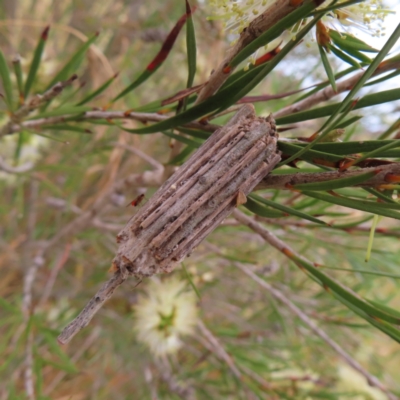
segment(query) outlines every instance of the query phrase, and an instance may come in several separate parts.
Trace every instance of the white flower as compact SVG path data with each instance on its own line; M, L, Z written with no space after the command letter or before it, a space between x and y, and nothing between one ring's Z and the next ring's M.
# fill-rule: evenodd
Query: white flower
M224 21L224 27L231 33L239 34L245 27L247 27L252 20L267 9L272 4L277 0L209 0L209 2L215 13L207 19L214 20L220 20Z
M175 353L182 346L181 337L192 334L197 321L198 314L196 304L196 297L194 292L185 290L186 283L175 278L171 278L163 281L151 280L146 289L146 294L139 297L139 299L134 309L135 313L135 329L139 341L147 345L152 353L156 356L162 356L168 354Z
M331 29L348 32L350 27L365 31L375 36L379 36L384 35L385 28L383 24L385 17L393 11L386 7L383 0L365 0L363 2L331 11L321 20ZM208 0L214 12L208 19L218 20L223 20L225 27L229 33L238 34L252 22L256 17L262 13L276 1L274 0ZM305 24L306 20L288 28L292 39L295 38L296 34ZM324 2L320 8L324 8L330 5L334 0ZM338 5L348 0L339 0ZM288 38L283 37L284 41Z
M329 24L334 29L347 31L348 26L349 27L355 28L366 32L372 34L372 36L380 36L385 34L384 32L385 28L383 24L385 17L389 14L394 12L385 6L383 0L368 0L363 2L342 8L328 13L323 20ZM338 24L340 25L338 29Z

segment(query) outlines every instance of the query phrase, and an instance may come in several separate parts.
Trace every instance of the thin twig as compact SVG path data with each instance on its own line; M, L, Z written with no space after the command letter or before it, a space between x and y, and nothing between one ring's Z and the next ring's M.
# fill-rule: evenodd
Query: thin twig
M270 218L255 216L255 220L272 225L284 227L288 227L310 229L322 229L320 228L328 229L339 230L351 233L352 232L361 232L369 234L371 230L371 226L350 226L352 227L329 225L323 225L284 219ZM400 237L400 230L392 230L385 228L375 228L375 234L379 234L385 236Z
M338 354L354 369L364 376L370 386L375 387L385 393L389 400L398 400L398 397L392 393L381 383L379 379L368 372L338 344L334 341L321 329L304 313L284 295L282 293L260 278L246 267L244 265L236 263L235 265L241 269L254 280L270 292L276 298L284 304L305 323L333 349ZM301 257L285 243L278 238L269 231L260 225L252 218L247 216L238 210L235 210L233 214L236 219L257 233L268 243L282 252L283 250L291 252L297 256Z
M120 270L113 275L100 289L75 319L63 329L62 333L58 336L58 342L61 344L66 344L81 330L88 325L91 320L96 313L112 295L115 290L128 278L129 274L125 271Z
M359 187L378 187L382 185L387 185L391 182L386 179L388 174L400 175L400 163L391 163L391 164L370 168L364 168L356 170L319 172L313 173L305 173L283 174L275 175L269 174L256 186L255 190L270 189L292 189L292 186L300 184L329 182L336 179L356 177L369 172L376 174L360 183L353 185Z
M57 83L42 95L38 94L33 97L29 102L27 102L11 115L10 121L5 124L0 130L0 137L10 134L15 133L14 127L19 125L22 120L30 113L34 110L39 108L46 103L54 98L62 92L64 88L70 85L77 79L77 75L74 74L72 77L65 81L59 82Z
M198 339L202 342L204 346L214 354L221 360L226 363L229 368L233 374L236 378L241 379L241 373L235 364L232 358L226 351L223 346L219 343L218 339L209 331L202 321L199 320L197 325L201 333L207 341L201 340L200 336Z
M358 82L360 78L364 73L364 71L360 71L360 72L345 80L336 83L336 92L330 84L325 88L306 98L298 102L283 108L273 114L274 119L308 109L315 105L328 100L337 95L345 91L351 90L354 85ZM400 60L388 60L381 63L372 76L377 76L381 74L400 67Z
M171 117L154 113L129 112L119 111L109 111L95 110L85 112L77 117L76 122L81 122L102 119L110 121L116 119L121 120L136 120L145 123L150 121L153 122L161 122ZM64 122L66 119L71 117L71 115L64 115L52 117L46 117L28 121L18 124L11 124L7 129L7 133L11 134L28 128L31 129L39 129L46 126ZM184 125L185 127L203 130L209 132L213 132L219 128L219 125L196 122L191 122ZM2 135L0 130L0 132L0 138Z

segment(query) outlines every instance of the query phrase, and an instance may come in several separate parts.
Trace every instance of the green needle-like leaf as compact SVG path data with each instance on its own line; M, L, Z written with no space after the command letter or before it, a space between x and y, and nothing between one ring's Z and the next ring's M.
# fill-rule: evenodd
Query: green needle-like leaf
M400 118L398 118L395 122L380 135L378 139L380 140L380 141L385 139L391 135L392 133L397 131L400 127Z
M258 85L280 62L297 44L301 42L304 37L311 29L322 17L325 14L321 13L305 26L301 31L297 33L295 39L288 42L278 54L270 61L263 65L257 75L249 82L243 86L243 85L240 79L229 86L224 90L229 93L220 104L219 109L220 112L227 108L238 101Z
M106 90L115 79L117 78L118 74L118 73L114 75L109 79L102 85L97 89L90 93L82 100L78 103L75 105L80 106L90 101L94 98L96 97Z
M340 48L341 50L354 58L360 61L362 64L367 65L371 64L372 60L371 58L353 48L349 47L345 46L347 45L342 44Z
M392 142L382 146L378 148L364 154L359 158L357 158L352 165L355 165L360 162L366 159L366 158L370 158L374 157L383 152L390 149L400 147L400 142L398 141L392 141Z
M249 196L248 198L247 196L247 201L244 205L247 209L257 215L267 218L278 218L287 216L287 213L284 213L275 209L272 209L255 201Z
M335 79L334 74L324 49L321 45L318 45L319 50L322 62L327 75L330 83L335 93L337 92L337 88Z
M369 239L368 242L366 255L365 260L367 263L369 260L371 255L374 237L376 228L380 218L382 218L375 215L374 214L373 222L370 231Z
M334 196L319 192L313 191L302 191L304 195L334 204L354 209L388 217L396 219L400 219L400 212L394 211L386 207L394 205L393 206L398 209L400 209L399 207L393 204L375 203L370 202L351 199L339 196Z
M253 200L257 201L266 205L270 207L274 208L287 214L291 215L317 223L323 225L327 225L325 222L311 216L307 214L294 209L283 205L278 203L264 198L255 194L251 194L247 197L249 197Z
M2 80L4 90L5 94L5 100L8 108L11 112L13 109L13 96L11 78L9 69L5 58L1 50L0 51L0 76Z
M275 119L277 124L281 125L313 119L320 118L332 115L336 115L344 109L341 102L301 112L296 113ZM356 102L352 108L354 110L394 101L399 100L400 98L400 89L393 89L364 96Z
M92 37L87 40L73 55L70 59L64 66L56 75L49 84L46 89L47 90L53 86L58 82L68 79L69 76L76 71L83 59L87 51L90 46L98 37L98 33L95 33Z
M376 271L361 269L351 269L334 267L326 266L324 264L323 268L325 269L341 271L353 273L359 273L369 275L373 275L378 276L387 277L395 279L400 279L400 275L393 274L384 272ZM399 316L400 318L400 313Z
M202 143L196 141L191 139L189 139L183 136L175 134L171 132L163 131L162 133L167 136L178 141L183 143L193 148L193 149L198 148L200 147Z
M400 318L400 313L399 311L385 305L372 300L366 300L370 303L375 307L381 310L386 313L391 315L396 318ZM394 277L398 278L396 277L398 276L391 276L391 274L385 274L385 276Z
M325 152L317 150L309 150L301 156L301 159L317 164L320 163L317 161L323 160L327 162L336 163L340 162L343 158L342 156L334 154L333 152ZM283 152L283 154L287 155L291 155L296 154L303 148L299 146L298 143L295 144L282 141L278 141L278 146L279 150Z
M252 89L270 72L274 69L277 64L288 54L291 49L297 45L301 40L323 15L321 15L308 24L297 35L295 40L288 43L270 62L265 65L261 65L259 69L254 69L257 75L251 77L251 81L249 82L249 77L245 76L241 78L201 103L193 107L188 110L166 120L147 127L129 131L140 134L145 133L152 133L172 128L179 125L183 125L216 110L224 110L248 93ZM244 84L243 80L248 83Z
M281 35L283 32L285 30L306 16L314 9L317 7L317 2L311 0L306 2L306 3L283 18L253 41L237 54L230 63L229 67L233 68L243 61L249 57L257 50L261 47L264 46Z
M365 86L371 86L380 83L384 82L397 76L400 75L400 69L398 70L396 70L393 72L384 76L383 77L372 81L365 84Z
M325 81L320 83L316 85L314 89L311 90L305 94L296 99L293 103L299 102L300 101L308 97L326 87L329 85L329 81ZM336 74L335 75L335 80L337 80L357 70L357 68L353 67L351 67L347 69Z
M352 48L358 51L370 52L377 53L380 51L373 48L364 42L354 36L347 34L342 34L334 30L332 30L328 33L336 45L340 48L344 43L345 47Z
M325 191L337 189L345 187L353 186L361 183L371 178L378 173L374 170L373 172L369 172L356 176L344 178L336 179L325 182L317 182L302 184L293 185L293 188L297 190Z
M338 125L334 126L334 129L343 129L352 124L358 121L364 117L362 116L354 116L344 121L339 123Z
M190 285L196 294L199 300L201 300L201 296L199 291L193 281L190 274L187 269L183 262L181 263L183 271L184 271L186 277L189 282Z
M354 307L356 307L368 315L374 317L382 319L384 321L394 324L400 324L400 317L395 317L373 306L368 302L359 297L354 294L344 286L332 278L331 278L320 270L302 258L288 251L284 253L302 268L303 268L323 286L333 293L339 300L343 299Z
M19 95L19 102L21 106L24 102L24 94L23 81L23 77L21 65L21 59L19 55L16 55L13 60L13 64L15 76L16 78Z
M33 83L36 77L40 64L44 48L47 41L50 26L47 26L43 31L40 36L38 44L35 50L34 55L32 60L27 78L25 83L24 94L24 98L27 98Z
M362 141L340 142L333 142L319 143L315 145L314 150L320 152L329 154L333 154L339 156L355 154L369 152L379 149L390 144L395 145L399 140L371 140L369 141ZM306 147L308 143L300 142L291 143L287 142L279 141L278 144L280 149L289 155L293 151L292 146L301 147ZM380 153L375 153L375 157L383 157L387 152L387 151Z
M361 66L356 60L345 53L338 48L330 44L328 44L328 47L331 51L333 53L345 62L354 67L358 69L361 69Z
M187 19L191 15L186 12L178 21L168 35L163 44L160 50L151 62L147 66L145 70L129 85L110 101L113 103L127 94L133 90L146 81L149 77L153 75L156 70L162 65L168 56L181 30Z
M316 139L297 154L294 155L285 160L282 164L288 163L299 157L304 152L311 148L328 134L332 127L332 125L335 125L335 120L339 113L340 113L349 107L355 94L360 90L375 71L391 49L400 37L400 23L398 26L370 65L339 106L330 116L321 128L321 134Z

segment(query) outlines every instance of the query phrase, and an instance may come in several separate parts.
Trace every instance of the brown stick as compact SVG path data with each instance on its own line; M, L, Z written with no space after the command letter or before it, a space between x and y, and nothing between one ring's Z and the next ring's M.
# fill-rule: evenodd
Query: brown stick
M127 272L121 271L116 273L106 282L75 319L63 329L62 333L58 336L58 341L60 344L64 344L68 343L70 339L86 326L87 326L95 314L112 295L116 288L122 284L129 276Z
M109 111L95 110L93 111L88 111L79 116L78 122L101 119L110 120L116 119L127 120L135 120L143 122L153 121L154 122L161 122L171 117L155 113L128 112L121 111ZM43 118L27 121L20 124L11 123L11 124L7 129L8 134L19 132L24 128L35 129L39 129L48 125L64 122L67 117L71 115L64 115L60 116ZM213 132L219 128L219 125L195 122L191 122L184 125L184 127L204 130L208 132ZM0 132L0 138L1 136L1 130Z
M337 88L336 93L330 85L305 99L281 109L273 114L274 118L277 118L302 111L310 108L315 105L328 100L337 95L345 91L351 90L354 85L355 85L364 73L364 71L360 71L360 72L347 79L336 84ZM386 72L400 68L400 60L388 60L381 63L372 76L377 76Z
M303 173L268 175L256 186L255 190L270 189L288 189L293 185L311 183L325 182L337 179L355 177L369 172L373 172L377 173L373 177L353 186L373 188L389 184L389 183L386 179L387 174L400 175L400 163L394 163L377 167L348 171L333 171L317 173Z

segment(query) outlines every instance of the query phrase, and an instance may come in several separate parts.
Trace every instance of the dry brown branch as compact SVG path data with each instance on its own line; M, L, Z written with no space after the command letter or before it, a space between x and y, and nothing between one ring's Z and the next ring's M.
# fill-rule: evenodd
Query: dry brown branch
M231 120L227 125L213 134L198 150L156 193L128 223L126 227L118 234L117 241L120 245L116 256L113 261L113 267L116 273L100 290L74 321L67 326L59 337L60 343L66 343L88 323L116 288L132 275L140 279L158 273L172 272L173 267L185 257L232 212L236 205L240 194L245 197L254 187L280 160L276 145L275 128L273 121L256 118L253 106L245 105ZM87 213L81 215L76 225L94 218L95 214ZM65 228L60 234L64 236L77 228L73 225Z
M209 80L205 85L199 94L196 103L197 104L203 101L215 93L223 84L233 71L233 69L228 73L223 71L225 68L240 51L260 35L302 4L302 2L295 2L291 0L278 0L273 4L259 16L253 20L247 28L243 30L236 44L227 51L227 55L220 65L214 70Z
M341 93L352 89L352 88L359 80L365 71L361 71L351 77L336 84L337 88L336 93L329 84L325 89L319 91L305 99L281 109L273 114L274 118L278 118L308 109L315 105L328 100ZM392 70L400 68L400 60L389 60L381 63L372 76L376 76Z
M86 326L87 326L95 314L112 295L115 290L128 278L129 274L125 271L118 271L106 282L75 319L68 325L64 329L58 338L59 344L65 344L77 333Z
M144 123L149 122L161 122L171 117L154 113L129 112L119 111L109 111L96 110L92 111L88 111L79 116L76 122L79 122L102 119L109 120L136 120ZM33 120L26 121L20 124L10 123L11 124L7 129L7 133L11 134L20 131L24 128L35 129L39 129L46 126L64 122L66 119L71 117L71 115L63 115L60 116L40 118ZM204 130L208 132L213 132L221 127L214 124L195 122L191 122L184 125L184 127ZM2 129L0 132L0 138L1 136Z
M52 87L42 95L38 94L33 97L29 102L27 102L11 115L10 121L5 124L0 130L0 137L10 134L14 133L14 127L19 125L24 118L30 113L34 110L38 109L44 104L57 96L62 92L64 88L70 85L77 79L77 75L73 75L72 77L65 81L59 82Z
M239 370L235 364L234 361L219 342L217 338L209 331L202 321L199 320L198 324L197 324L203 337L197 337L207 349L212 353L216 355L216 357L225 362L235 377L241 380L241 374Z
M312 183L325 182L337 179L355 177L370 172L376 172L373 177L353 186L374 188L383 185L388 185L390 181L386 180L387 173L388 174L400 175L400 163L391 163L393 164L384 165L377 167L345 171L333 171L317 173L298 173L290 174L268 175L256 186L255 190L270 189L289 189L293 185Z
M320 337L355 370L364 376L370 386L375 387L382 391L391 400L398 400L398 397L392 393L381 383L379 379L371 374L366 370L350 355L338 344L334 341L321 329L304 313L283 294L255 274L242 264L234 264L241 269L254 280L270 292L276 298L284 304L316 333ZM300 258L306 260L295 251L269 231L257 223L253 218L249 217L238 210L233 211L234 217L243 224L247 226L252 230L257 233L268 243L273 247L284 253L288 251ZM307 260L308 264L312 262Z

